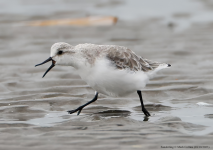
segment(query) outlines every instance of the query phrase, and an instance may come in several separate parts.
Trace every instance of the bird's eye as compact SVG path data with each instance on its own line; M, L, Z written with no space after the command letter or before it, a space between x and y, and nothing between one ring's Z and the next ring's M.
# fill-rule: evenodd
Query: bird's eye
M58 55L61 55L63 52L64 51L58 51Z

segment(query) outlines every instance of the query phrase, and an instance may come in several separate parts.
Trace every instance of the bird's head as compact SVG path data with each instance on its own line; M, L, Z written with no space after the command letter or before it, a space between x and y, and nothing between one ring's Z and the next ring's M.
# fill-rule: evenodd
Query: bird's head
M75 53L74 48L74 47L67 43L61 42L57 43L56 43L52 45L50 53L50 57L48 59L41 63L36 65L35 67L41 65L42 65L50 61L52 61L52 64L47 70L44 74L43 77L56 65L69 65L70 60L74 54Z

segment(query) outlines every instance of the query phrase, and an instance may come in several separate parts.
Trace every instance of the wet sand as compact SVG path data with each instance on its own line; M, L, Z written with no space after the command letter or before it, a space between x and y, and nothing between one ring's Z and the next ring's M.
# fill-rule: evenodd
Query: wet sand
M56 9L57 2L49 6L51 11L36 13L34 7L41 6L45 8L49 1L39 1L35 2L17 1L21 8L29 7L29 10L25 9L16 12L8 11L4 8L0 13L0 48L1 52L0 59L0 109L1 113L0 124L0 149L49 149L53 150L64 149L86 149L90 150L101 149L172 149L161 146L176 146L176 149L190 149L186 146L207 146L198 149L212 149L213 129L213 69L213 49L213 22L191 23L189 27L179 30L177 22L164 22L161 17L156 18L133 20L129 21L124 19L119 20L115 26L94 26L78 27L68 26L34 27L19 25L20 22L37 20L84 17L88 15L97 15L97 12L88 14L88 9L104 7L119 7L124 4L120 1L113 1L101 3L95 0L91 3L84 1L72 2L62 1ZM72 67L64 67L56 66L42 79L42 75L50 65L49 63L35 69L34 65L41 62L49 57L51 44L62 41L75 45L82 43L109 44L126 46L145 58L172 64L172 68L161 71L147 86L142 92L147 110L152 114L147 119L141 111L140 102L136 93L127 97L115 98L100 95L99 100L85 108L79 116L75 114L69 115L66 111L76 108L93 98L94 92L76 73ZM210 105L198 105L199 101ZM211 5L207 5L206 9L211 9ZM69 7L76 8L68 12ZM81 11L82 4L86 9ZM185 148L178 148L178 146L185 146ZM11 5L10 9L17 7ZM22 2L26 5L21 6Z

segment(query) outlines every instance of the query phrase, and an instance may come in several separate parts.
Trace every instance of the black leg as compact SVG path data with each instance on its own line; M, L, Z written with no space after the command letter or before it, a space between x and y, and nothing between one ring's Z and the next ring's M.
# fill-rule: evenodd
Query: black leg
M79 115L80 114L82 109L86 106L90 104L91 104L91 103L96 101L98 97L98 92L96 92L95 96L92 100L85 104L81 106L74 110L72 110L66 111L70 114L74 113L78 111L77 115Z
M145 109L143 102L142 95L140 90L137 90L137 92L139 96L140 100L143 113L147 116L150 116L149 112Z

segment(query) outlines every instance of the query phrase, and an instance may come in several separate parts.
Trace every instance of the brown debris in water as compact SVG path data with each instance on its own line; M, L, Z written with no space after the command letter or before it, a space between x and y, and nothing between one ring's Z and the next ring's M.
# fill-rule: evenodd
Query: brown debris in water
M116 24L116 23L118 19L119 18L111 16L107 16L103 17L103 16L96 17L92 16L94 17L79 18L73 19L67 19L55 20L51 20L37 21L27 22L27 24L25 25L32 26L66 26L64 25L69 26L107 26Z

